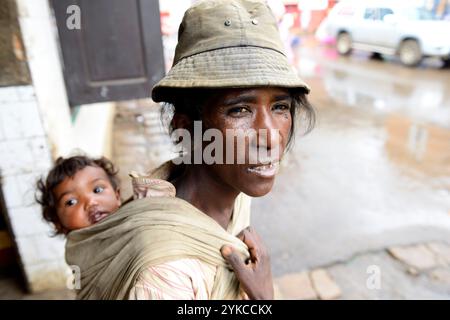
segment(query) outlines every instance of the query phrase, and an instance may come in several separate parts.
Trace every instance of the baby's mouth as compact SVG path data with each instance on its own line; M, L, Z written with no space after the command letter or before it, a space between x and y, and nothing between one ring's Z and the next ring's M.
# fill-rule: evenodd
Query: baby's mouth
M94 224L100 221L108 216L109 214L108 212L96 211L95 211L90 214L89 219L92 224Z

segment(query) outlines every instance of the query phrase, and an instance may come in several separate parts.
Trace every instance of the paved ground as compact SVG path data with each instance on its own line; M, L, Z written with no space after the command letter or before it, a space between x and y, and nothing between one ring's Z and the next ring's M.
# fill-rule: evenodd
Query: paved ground
M420 69L406 69L394 61L373 61L360 52L348 58L337 57L333 50L305 45L297 62L302 74L312 87L311 99L317 110L318 122L314 131L305 137L298 135L295 147L285 161L273 192L264 198L253 200L253 223L271 248L273 265L279 296L286 298L298 297L313 298L374 298L400 299L423 298L450 298L448 275L450 271L448 264L433 265L423 270L416 271L390 253L389 248L437 242L445 246L450 240L450 121L449 70L439 70L435 61L428 61ZM159 115L156 107L141 103L131 106L123 104L116 128L123 128L117 131L117 162L127 170L137 168L144 171L155 166L171 156L166 150L168 142L161 133L165 129L157 127ZM380 288L367 289L367 282L372 273L380 271ZM309 281L313 289L302 293L303 284ZM422 259L423 250L418 253L413 250L409 253ZM320 282L329 291L319 294ZM285 283L296 284L294 290L286 287ZM131 143L139 152L128 151Z
M63 289L61 290L57 290L47 291L39 293L31 294L26 291L24 283L21 281L22 277L17 272L18 268L14 268L11 270L2 270L0 273L0 300L71 300L75 298L75 295L73 291Z
M422 274L416 277L406 276L397 263L385 251L392 246L426 243L434 241L449 244L450 237L450 70L440 70L437 62L428 60L418 69L406 69L394 61L375 61L358 52L347 58L338 57L332 49L312 47L305 42L297 62L301 73L312 88L311 100L317 110L318 122L314 131L305 137L297 136L296 145L286 160L271 194L253 202L253 224L263 235L272 251L272 260L276 277L326 266L331 276L336 278L345 298L450 298L450 284L441 279L449 276L449 266L443 266L439 277ZM367 267L378 264L385 279L390 279L382 289L366 292Z
M289 273L275 279L277 298L282 299L450 299L450 246L440 243L430 243L423 245L411 245L370 252L362 252L343 262L302 272Z
M347 58L337 57L334 50L309 46L308 41L303 41L304 45L297 60L300 71L312 88L311 99L317 111L318 121L315 130L305 137L297 135L295 146L284 162L273 192L264 198L253 200L252 223L262 235L271 251L278 298L331 299L450 299L450 261L449 257L450 227L450 70L439 70L436 62L428 61L418 69L406 69L393 60L387 62L370 60L366 55L359 53ZM124 198L130 194L127 173L131 170L146 172L171 156L170 144L163 128L160 124L158 107L146 100L120 104L115 124L114 161L120 166ZM61 293L55 294L61 297L71 297Z

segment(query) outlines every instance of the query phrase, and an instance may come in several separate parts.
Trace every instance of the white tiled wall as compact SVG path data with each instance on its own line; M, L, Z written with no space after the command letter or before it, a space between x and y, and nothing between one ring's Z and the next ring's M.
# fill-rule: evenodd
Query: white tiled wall
M35 186L38 178L45 175L52 165L51 155L47 137L43 128L37 101L32 86L0 87L0 162L1 186L6 204L8 217L26 276L30 287L34 292L54 288L61 288L65 286L65 276L67 267L64 262L64 239L50 237L51 228L42 218L40 209L35 200Z
M63 76L60 58L58 51L57 33L48 0L16 0L18 11L18 18L27 58L28 65L33 83L34 93L38 102L38 108L43 120L40 124L43 125L50 141L52 141L51 150L53 156L60 155L66 155L70 153L74 145L70 111ZM19 89L12 93L18 95L23 99L32 94L27 90ZM39 124L33 123L27 130L34 131ZM21 122L28 123L26 118Z
M71 115L65 88L54 22L48 0L16 0L19 23L33 85L25 86L0 87L0 168L1 186L7 208L8 214L29 286L34 291L66 287L67 266L64 261L64 240L60 238L49 238L49 225L42 221L40 208L36 203L34 197L36 181L41 176L45 176L52 164L52 158L71 155L75 148L79 148L92 155L109 155L110 133L114 110L113 103L82 108L76 121L72 124Z

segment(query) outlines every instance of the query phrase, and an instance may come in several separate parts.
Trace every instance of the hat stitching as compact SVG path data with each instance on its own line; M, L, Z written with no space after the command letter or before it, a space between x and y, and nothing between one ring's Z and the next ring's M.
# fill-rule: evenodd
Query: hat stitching
M216 48L203 51L192 54L193 55L186 56L178 60L172 67L173 67L178 64L182 61L188 58L191 58L197 55L209 52L211 52L224 49L235 48L249 47L250 48L260 48L274 51L275 52L279 53L286 57L286 55L282 52L278 50L273 48L260 46L252 45L237 45L239 46L233 45L235 46L231 46Z
M223 20L215 21L220 23L223 35L234 36L234 41L223 41L210 42L215 48L198 47L187 55L179 58L168 73L159 83L154 86L152 96L157 100L162 101L170 95L170 88L218 88L222 87L233 88L239 88L259 86L302 87L309 93L309 88L289 64L285 52L276 40L265 43L259 43L256 34L264 30L261 25L261 21L257 19L259 10L251 4L249 9L245 9L230 1L229 14L225 18L233 22L231 28L224 27ZM222 1L210 1L210 5L218 3L226 3ZM188 10L187 15L194 13ZM240 0L244 3L248 0ZM273 13L269 12L274 19ZM209 1L202 1L203 4ZM252 22L256 19L256 24ZM258 30L254 29L258 25Z
M244 43L244 35L245 31L243 27L243 23L242 18L240 14L239 9L234 3L232 6L236 13L239 20L240 39L239 41L240 45L243 45Z

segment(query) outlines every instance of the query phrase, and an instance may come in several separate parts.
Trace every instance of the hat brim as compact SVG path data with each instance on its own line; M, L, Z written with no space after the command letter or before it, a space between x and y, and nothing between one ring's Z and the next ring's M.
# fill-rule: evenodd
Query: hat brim
M155 85L152 90L152 99L156 102L169 101L174 89L187 88L233 88L262 87L266 86L304 89L306 93L310 91L309 87L298 75L283 54L272 49L250 46L243 46L218 49L204 52L182 59L175 65L171 69L166 76Z

